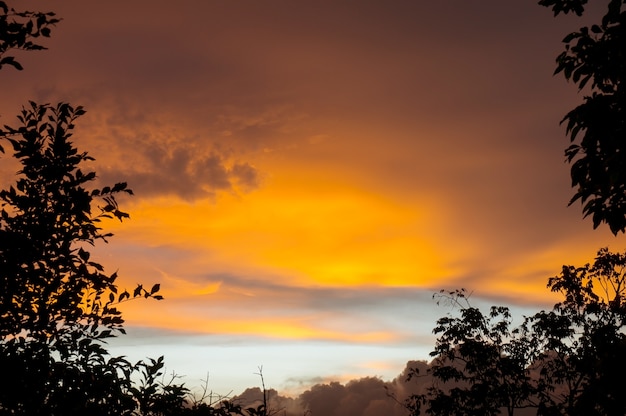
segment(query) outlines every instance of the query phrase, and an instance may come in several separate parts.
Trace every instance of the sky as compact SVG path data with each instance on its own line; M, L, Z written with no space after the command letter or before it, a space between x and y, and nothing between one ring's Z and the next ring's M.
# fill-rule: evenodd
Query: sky
M110 272L118 270L120 286L160 283L164 301L135 301L122 305L128 334L111 342L110 351L136 359L165 355L168 371L177 372L190 387L209 377L209 388L223 395L259 385L261 365L266 385L293 396L318 383L374 376L388 381L402 373L408 360L426 360L435 340L432 330L438 318L454 311L432 298L441 289L467 288L475 305L508 304L518 316L551 306L557 298L544 287L564 264L581 265L592 260L600 246L623 251L625 239L582 219L580 205L566 206L573 193L563 152L568 142L559 120L582 99L574 85L552 75L563 37L603 11L592 8L584 18L558 17L531 1L468 0L424 1L343 0L289 1L127 1L28 0L20 8L55 11L63 20L45 43L49 50L17 55L25 71L4 68L0 76L0 123L16 124L14 116L27 101L82 104L88 112L77 122L74 143L96 159L91 165L101 186L126 180L136 195L119 201L132 219L104 224L116 237L92 252ZM0 164L2 183L9 183L15 175L14 165Z

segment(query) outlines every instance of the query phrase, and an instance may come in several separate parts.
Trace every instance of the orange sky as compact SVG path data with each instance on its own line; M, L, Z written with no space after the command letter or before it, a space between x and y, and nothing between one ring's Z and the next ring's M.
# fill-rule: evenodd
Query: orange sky
M507 303L523 310L549 306L554 298L545 290L546 278L558 273L561 265L589 262L600 246L623 249L624 240L581 220L579 206L566 208L571 194L563 150L568 143L557 121L580 100L573 86L552 75L562 36L583 24L573 18L555 20L549 10L524 1L439 2L384 1L244 2L188 1L177 4L158 0L90 2L53 0L24 2L30 9L55 10L63 19L47 43L49 51L20 55L25 71L4 70L0 77L2 123L9 124L27 99L53 103L64 99L89 111L78 123L75 143L96 158L93 167L103 182L128 181L136 196L122 202L132 221L107 224L117 237L95 251L110 270L118 269L123 283L161 282L165 302L129 304L124 308L131 335L119 345L138 349L137 355L165 353L182 372L198 378L227 361L230 366L216 382L241 388L248 380L230 379L235 361L248 376L262 363L278 388L291 389L288 379L339 378L368 374L390 377L400 372L408 359L425 358L433 340L429 329L448 310L436 307L430 295L440 288L468 287L478 303ZM203 346L194 350L194 362L185 361L190 343ZM1 170L5 184L13 173L5 164ZM260 344L253 354L240 349ZM198 359L207 363L197 376Z

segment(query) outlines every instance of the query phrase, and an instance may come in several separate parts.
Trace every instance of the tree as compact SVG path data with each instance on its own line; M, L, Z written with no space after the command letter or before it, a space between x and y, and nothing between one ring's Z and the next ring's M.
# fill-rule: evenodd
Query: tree
M529 373L529 366L535 356L532 346L525 337L518 337L520 331L511 329L511 315L508 308L493 306L486 316L477 308L471 306L464 289L450 292L440 292L440 296L449 301L460 310L460 317L448 316L439 319L433 332L439 335L435 348L431 353L434 359L429 368L429 375L434 381L425 394L411 397L406 405L415 414L420 414L422 408L426 406L426 413L433 415L497 415L503 412L510 416L514 415L515 410L532 406L532 400L534 389ZM409 375L409 379L421 376L416 368Z
M7 52L13 50L38 50L47 49L42 45L36 42L36 38L43 37L49 37L51 32L51 27L60 21L53 12L45 12L17 11L7 6L6 2L0 0L0 68L5 65L10 65L19 70L23 69L22 65L16 60L14 56L6 56Z
M525 319L522 325L512 330L509 310L504 307L492 307L487 316L468 303L464 291L451 292L446 295L458 308L460 317L450 316L439 319L434 332L439 334L428 374L435 381L425 394L412 396L406 404L412 415L425 413L433 415L479 415L518 414L520 409L535 409L537 416L614 416L626 414L626 401L621 383L616 383L626 372L626 254L613 253L601 248L592 266L588 264L582 267L564 266L560 275L548 279L548 289L563 294L563 299L549 311L541 311ZM416 369L411 376L421 376Z
M92 158L85 152L79 152L70 140L76 119L85 112L82 108L63 103L54 106L31 103L18 117L22 125L17 128L6 126L0 134L13 147L13 156L22 166L15 184L0 192L0 362L0 368L11 372L13 379L5 377L0 392L0 409L25 414L49 414L52 408L60 414L72 414L79 409L95 414L121 414L134 408L137 402L130 388L130 375L144 363L133 366L121 357L109 357L103 345L107 338L124 333L122 316L116 305L126 300L139 297L160 299L158 284L147 290L140 284L130 293L126 291L118 293L115 274L105 274L103 266L91 259L88 247L111 236L100 229L101 221L106 218L126 219L129 215L120 210L115 198L118 193L131 193L124 182L91 191L85 187L96 178L95 172L82 172L81 165Z
M162 359L131 364L122 357L110 357L104 346L106 339L123 332L121 315L115 305L131 298L142 297L160 299L158 284L147 291L139 284L131 294L126 291L118 294L115 273L108 275L100 264L93 261L87 249L99 240L105 241L111 235L100 231L99 222L108 217L127 218L127 214L119 210L115 196L121 192L131 193L124 182L100 189L87 190L85 186L95 179L95 172L82 173L80 166L91 158L85 153L79 153L70 140L75 120L85 112L82 108L63 103L54 106L31 103L18 117L22 126L0 128L0 138L12 146L14 156L22 166L15 185L0 192L0 414L48 415L53 414L125 415L139 410L146 415L181 408L187 389L180 385L158 381L154 378L161 375ZM60 21L52 12L15 11L0 0L0 66L9 65L19 70L24 69L14 56L6 56L9 51L46 49L35 38L50 36L51 27ZM139 371L140 388L135 388L131 376ZM151 392L150 400L143 400L145 391Z
M116 275L106 275L102 266L91 260L89 252L84 248L112 235L103 233L98 225L103 218L114 216L121 220L129 215L119 210L114 194L122 192L132 193L124 183L89 191L84 186L95 179L95 172L83 173L79 166L82 162L92 159L85 153L79 153L69 140L76 118L85 113L81 107L74 108L67 104L60 104L55 107L30 103L29 109L23 109L19 119L23 125L17 129L8 128L4 135L13 147L14 155L22 165L16 185L0 192L2 206L0 222L1 283L2 295L0 337L19 336L42 341L57 337L60 330L89 331L90 327L102 324L111 330L121 329L122 318L112 305L117 289L115 283ZM94 215L92 203L95 198L101 199L100 212ZM119 296L119 302L130 296L127 292Z
M584 216L592 216L594 229L605 222L614 234L626 231L626 134L626 55L624 46L626 42L626 0L610 0L606 14L599 23L569 34L563 40L566 49L557 58L556 74L561 72L568 81L573 81L580 91L587 87L588 95L584 96L583 103L565 115L561 123L566 123L566 131L572 144L565 151L566 159L571 165L572 186L576 189L569 205L580 199ZM584 11L586 0L541 0L538 4L552 8L555 15L573 12L580 16Z
M556 304L551 312L540 312L526 321L532 325L534 338L538 346L544 350L542 357L542 371L538 380L540 397L544 414L591 415L626 415L626 402L619 384L614 383L626 373L626 336L623 331L626 321L626 284L624 270L626 263L626 254L612 253L605 248L599 251L594 264L581 267L564 266L560 275L549 279L548 286L552 291L563 293L564 300Z

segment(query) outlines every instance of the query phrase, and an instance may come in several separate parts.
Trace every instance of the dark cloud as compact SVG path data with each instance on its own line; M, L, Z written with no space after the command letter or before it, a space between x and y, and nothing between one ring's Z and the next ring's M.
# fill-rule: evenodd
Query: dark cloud
M100 168L98 173L101 183L108 183L124 180L141 197L165 195L175 195L186 200L193 200L204 197L213 197L217 191L252 190L259 186L259 175L257 169L245 162L228 163L223 156L216 151L198 153L189 148L176 144L169 149L155 142L154 145L134 150L143 158L143 163L135 165L126 165L112 169Z
M246 162L239 162L234 164L230 170L231 176L236 183L245 190L251 190L257 188L260 184L260 179L258 170L253 166Z
M243 392L233 397L232 400L234 403L242 405L242 407L246 408L250 407L257 408L264 403L266 399L268 406L269 414L277 414L291 416L301 415L301 407L297 399L292 398L279 395L277 391L273 389L267 389L264 396L264 391L257 387L247 389Z
M287 416L300 416L304 414L312 416L404 416L408 414L404 405L409 397L416 394L424 394L433 381L432 377L428 374L430 364L425 361L408 361L402 373L392 380L386 381L376 377L367 377L351 380L345 383L334 381L318 383L308 389L295 398L281 396L273 389L268 390L267 395L271 408ZM235 402L248 406L257 406L262 403L263 393L260 388L248 388L241 394L234 397ZM521 415L534 415L533 408L528 409L519 409ZM409 378L410 373L414 374Z
M379 331L395 330L398 335L403 334L406 342L424 341L416 333L417 327L428 330L434 323L419 317L430 316L435 303L432 298L434 290L419 288L397 287L325 287L295 286L277 278L252 279L230 274L223 273L194 278L196 282L221 282L219 293L205 295L202 299L203 308L210 309L214 313L223 309L226 314L234 314L229 305L234 302L243 310L256 307L258 314L266 314L270 316L294 316L294 307L298 309L303 317L307 314L336 316L335 321L346 319L355 320L350 326L355 331L364 321ZM426 335L425 339L430 339L430 335Z
M348 415L355 416L406 416L406 410L398 402L404 401L407 389L401 392L397 391L397 384L404 386L406 382L395 380L391 382L387 382L375 377L366 377L343 384L336 382L315 385L300 395L299 400L302 407L309 411L311 415L340 416Z

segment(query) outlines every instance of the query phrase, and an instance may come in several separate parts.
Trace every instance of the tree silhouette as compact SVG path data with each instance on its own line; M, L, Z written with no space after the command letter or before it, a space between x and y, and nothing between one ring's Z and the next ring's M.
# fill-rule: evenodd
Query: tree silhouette
M63 103L54 106L31 103L18 117L22 125L16 128L5 126L0 135L13 147L13 156L22 166L14 185L0 192L0 361L0 368L10 371L12 378L5 378L0 393L0 409L27 414L50 414L51 410L63 414L71 414L78 409L96 414L122 414L136 405L130 385L130 375L145 363L133 366L122 358L109 357L104 345L105 339L124 332L122 315L115 305L128 299L137 297L161 299L158 284L147 290L140 284L130 293L126 291L118 292L116 273L106 274L103 267L92 259L87 248L112 236L100 229L101 220L108 218L125 219L128 215L119 209L115 196L122 192L131 193L124 183L98 189L86 189L95 178L95 172L83 172L80 166L92 158L85 152L79 152L70 140L76 119L85 112L82 108Z
M528 338L521 336L518 329L511 329L511 314L507 307L492 307L488 314L483 314L478 308L472 307L464 289L450 292L440 292L438 296L458 309L460 316L447 316L439 319L433 332L439 335L435 348L431 354L434 358L428 371L434 382L425 394L412 396L407 404L413 414L420 414L422 408L426 407L426 413L433 415L499 415L504 410L508 416L512 416L515 410L532 406L531 399L534 393L534 387L529 374L529 366L536 355ZM415 368L409 375L409 379L422 376Z
M622 384L617 382L626 371L626 335L624 329L626 322L626 254L613 253L601 248L593 264L580 267L564 266L560 275L549 279L548 286L551 290L562 294L564 298L549 311L541 311L525 319L522 325L512 329L510 311L504 307L492 307L487 315L470 305L463 290L445 294L458 308L459 316L450 316L439 319L434 331L439 336L434 350L431 354L434 358L428 371L434 382L425 394L412 396L406 404L412 415L426 414L435 415L516 415L523 409L535 409L537 415L604 416L626 414L626 398L623 394ZM409 377L423 376L416 369Z
M607 12L599 23L569 34L563 40L566 49L558 56L555 74L562 73L567 80L575 83L580 91L587 87L582 104L571 111L563 118L562 123L566 123L566 130L572 144L565 151L566 159L571 165L572 186L576 189L570 204L580 199L584 216L592 216L594 229L604 222L615 235L626 230L626 129L626 28L626 0L609 0ZM578 15L583 14L587 0L541 0L539 4L551 8L555 14L574 12Z
M12 50L41 50L47 48L36 42L36 38L43 37L49 37L51 32L51 27L60 21L53 12L44 12L18 11L8 7L5 1L0 1L0 69L5 65L10 65L19 70L23 69L22 65L16 60L14 56L6 56L6 53Z
M106 218L126 219L129 215L119 209L116 197L119 193L132 193L124 183L93 189L87 189L96 176L94 172L82 172L81 166L92 158L85 152L79 152L70 140L76 119L85 113L82 108L63 103L54 106L31 103L20 112L18 127L3 126L0 130L0 139L12 148L12 156L22 165L14 185L0 191L0 388L0 414L48 415L53 414L71 415L76 414L110 415L141 414L146 415L169 414L181 410L188 390L184 386L162 381L163 358L132 364L121 357L111 357L103 346L108 338L124 333L122 316L116 304L138 297L160 299L158 283L147 290L140 284L131 293L117 290L116 273L106 274L102 265L92 259L88 248L112 235L101 230L101 221ZM7 65L23 69L15 57L5 55L12 50L45 50L34 38L50 36L50 27L60 21L52 12L19 12L0 1L0 67Z
M564 266L560 275L550 279L548 285L552 291L562 293L565 300L556 304L551 312L541 312L526 321L532 326L535 343L545 351L540 358L543 364L539 380L539 395L546 414L593 415L626 415L626 400L620 387L615 381L621 378L626 370L626 336L623 331L626 321L626 290L624 268L626 264L626 254L613 253L601 248L593 265L580 267Z

